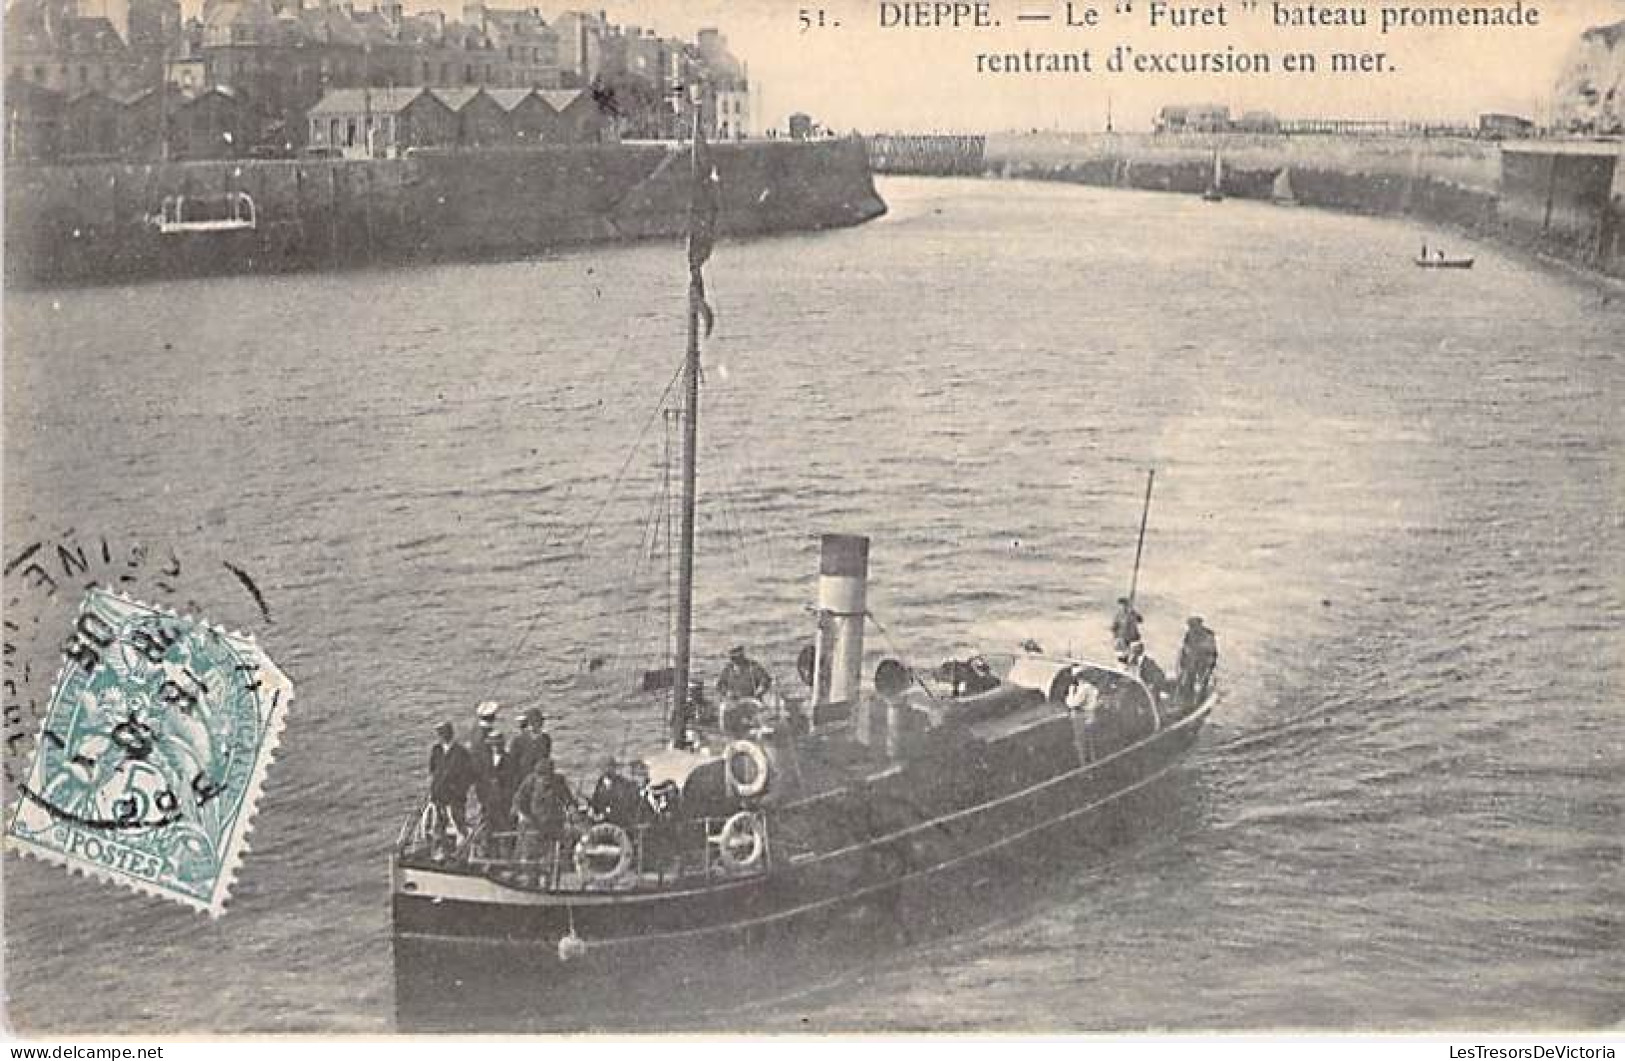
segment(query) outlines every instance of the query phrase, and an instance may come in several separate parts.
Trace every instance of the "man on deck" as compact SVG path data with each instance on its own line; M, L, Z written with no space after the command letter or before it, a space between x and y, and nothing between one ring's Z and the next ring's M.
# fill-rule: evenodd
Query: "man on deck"
M451 722L442 722L436 727L437 743L432 747L429 761L430 781L430 797L437 821L435 841L437 846L444 841L448 825L454 829L458 840L467 835L467 796L474 782L474 768L468 749L455 741L455 728Z
M1182 703L1191 706L1198 704L1207 694L1211 677L1216 666L1218 655L1215 633L1198 617L1190 617L1187 632L1180 651L1178 671L1178 692Z
M539 738L545 727L545 716L539 708L529 708L518 722L519 731L508 744L507 752L499 768L499 798L504 801L504 805L511 808L512 800L520 785L533 769L535 760L539 753Z
M479 802L486 844L490 845L498 834L509 830L508 806L501 801L501 779L502 764L506 756L506 740L496 726L500 707L495 701L485 701L478 706L476 713L476 727L468 742L468 748L473 766L475 794Z
M1143 643L1136 643L1130 647L1129 656L1126 662L1129 670L1139 678L1155 699L1159 701L1167 691L1168 683L1166 674L1151 656L1145 652Z
M1131 646L1141 641L1140 625L1144 617L1136 611L1128 597L1118 597L1119 610L1111 623L1115 649L1119 659L1126 662Z
M772 686L772 680L765 668L747 655L744 647L736 645L730 650L728 660L718 680L717 687L720 694L725 700L736 700L748 698L761 698Z
M629 830L633 829L641 822L644 807L643 794L638 783L620 772L620 764L613 755L603 761L601 776L588 800L588 811L594 820L611 822Z
M556 772L550 755L538 755L531 773L522 783L515 795L511 809L519 822L518 858L525 864L526 878L533 887L539 882L545 868L550 874L557 847L563 841L569 811L574 805L574 798L565 779Z

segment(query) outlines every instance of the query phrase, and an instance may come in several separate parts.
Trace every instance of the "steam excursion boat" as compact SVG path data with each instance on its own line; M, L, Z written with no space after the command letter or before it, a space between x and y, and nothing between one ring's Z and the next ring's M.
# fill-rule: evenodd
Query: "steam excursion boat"
M467 974L521 981L527 1004L627 1002L641 972L679 970L682 983L723 976L737 965L721 955L778 956L837 937L868 936L920 921L948 924L988 897L981 889L992 879L1026 879L1048 864L1074 865L1113 829L1110 818L1153 789L1195 742L1218 694L1211 667L1176 683L1144 679L1136 666L1028 652L996 662L977 657L921 672L888 657L864 680L870 540L846 533L822 535L810 641L796 661L803 688L705 700L691 659L701 321L710 319L700 270L712 249L715 171L708 178L696 122L690 243L689 340L682 374L680 543L664 746L648 750L631 779L638 797L617 814L577 818L541 846L479 826L450 837L430 805L403 825L390 865L398 1013L438 1001Z

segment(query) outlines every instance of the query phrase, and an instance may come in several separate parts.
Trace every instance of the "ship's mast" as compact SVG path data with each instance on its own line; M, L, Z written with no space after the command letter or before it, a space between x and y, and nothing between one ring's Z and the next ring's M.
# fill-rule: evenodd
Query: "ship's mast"
M669 740L674 747L683 742L687 710L687 700L691 669L692 622L697 472L697 434L700 358L700 319L702 292L691 271L688 298L688 332L684 377L684 403L682 411L682 465L679 558L673 676L673 688ZM703 93L694 97L691 149L691 186L695 196L701 195L700 146ZM691 211L690 243L695 239L693 211Z

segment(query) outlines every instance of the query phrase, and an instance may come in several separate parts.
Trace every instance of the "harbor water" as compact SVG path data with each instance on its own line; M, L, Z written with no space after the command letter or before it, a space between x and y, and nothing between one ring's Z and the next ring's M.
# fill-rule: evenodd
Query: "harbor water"
M866 955L783 996L685 1017L684 1031L1591 1028L1625 1018L1625 739L1618 718L1625 682L1624 301L1595 286L1416 224L1241 202L1019 182L894 179L880 185L891 214L859 229L721 243L707 273L718 325L704 355L697 644L707 679L740 641L788 684L809 629L818 531L871 534L869 665L890 654L920 667L1035 640L1050 650L1106 655L1110 609L1130 579L1146 469L1158 471L1138 592L1151 653L1171 668L1186 617L1198 613L1218 632L1224 693L1209 730L1179 772L1173 808L1101 864L1061 872L1038 901L995 912L953 936ZM662 453L678 436L656 409L682 359L686 273L678 246L652 242L511 263L11 292L5 311L6 549L71 529L231 561L263 591L267 614L234 615L292 677L297 693L228 912L216 920L9 854L4 862L7 1020L26 1031L384 1031L395 1027L386 864L397 830L423 797L434 722L470 723L477 700L545 708L562 767L582 785L605 744L628 753L660 738L660 706L632 690L663 645L669 537ZM1472 271L1417 270L1410 262L1421 242L1478 257Z

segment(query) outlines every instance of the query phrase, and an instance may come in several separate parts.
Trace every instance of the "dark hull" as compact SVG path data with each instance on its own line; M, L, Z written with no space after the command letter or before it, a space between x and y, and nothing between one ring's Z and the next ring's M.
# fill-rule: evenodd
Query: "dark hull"
M1475 263L1473 257L1463 259L1414 259L1415 263L1419 268L1430 269L1471 269Z
M873 809L865 828L880 839L827 849L789 865L776 847L774 872L758 880L641 900L621 897L534 897L525 902L480 902L450 898L438 884L439 900L402 891L403 870L396 867L394 908L398 1021L404 1029L498 1029L564 1030L651 1027L740 1027L729 1018L739 1000L762 1000L804 990L909 943L952 935L1008 914L1130 843L1166 829L1178 761L1197 738L1207 707L1181 723L1108 760L1048 776L944 816L873 786L861 795ZM560 960L559 940L572 929L588 946L569 961ZM851 808L808 807L804 813L852 818ZM796 809L790 808L779 829L794 832Z

